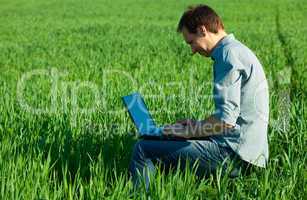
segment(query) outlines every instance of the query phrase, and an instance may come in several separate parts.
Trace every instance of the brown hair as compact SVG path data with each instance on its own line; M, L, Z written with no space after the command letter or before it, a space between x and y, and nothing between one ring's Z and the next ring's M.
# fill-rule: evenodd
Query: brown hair
M184 26L191 33L196 33L199 26L204 25L208 31L213 32L211 33L216 33L220 30L225 28L221 19L213 9L206 5L202 5L193 6L189 6L188 8L181 17L179 23L178 22L177 32L181 33Z

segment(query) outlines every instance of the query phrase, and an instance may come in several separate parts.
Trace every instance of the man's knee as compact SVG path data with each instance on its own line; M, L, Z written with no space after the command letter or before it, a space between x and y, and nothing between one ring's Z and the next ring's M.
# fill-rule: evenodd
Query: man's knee
M143 155L144 157L143 152L142 147L143 149L143 144L142 140L135 142L133 149L132 156L130 163L130 166L129 167L130 171L134 172L136 169L138 164L139 164L144 160Z
M135 143L134 148L134 149L139 150L140 150L144 148L144 145L145 141L143 140L139 140Z
M140 140L136 142L133 149L133 156L135 156L139 155L139 156L144 154L144 146L147 146L143 143L145 143L144 140Z

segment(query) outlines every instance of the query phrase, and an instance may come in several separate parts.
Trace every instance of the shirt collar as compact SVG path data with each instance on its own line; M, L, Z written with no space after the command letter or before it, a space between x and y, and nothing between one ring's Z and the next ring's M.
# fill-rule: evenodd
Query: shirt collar
M227 44L231 41L235 39L234 35L233 34L229 34L227 35L220 40L216 45L212 51L211 55L210 55L213 60L216 60L218 56L219 49L223 46Z

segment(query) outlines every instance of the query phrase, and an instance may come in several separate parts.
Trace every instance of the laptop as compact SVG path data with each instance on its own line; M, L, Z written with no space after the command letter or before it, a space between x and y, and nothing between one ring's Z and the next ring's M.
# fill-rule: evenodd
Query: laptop
M129 95L122 97L123 102L129 114L137 129L138 133L141 138L149 138L158 139L165 138L162 133L163 127L161 127L157 126L150 113L141 95L137 92L136 92Z

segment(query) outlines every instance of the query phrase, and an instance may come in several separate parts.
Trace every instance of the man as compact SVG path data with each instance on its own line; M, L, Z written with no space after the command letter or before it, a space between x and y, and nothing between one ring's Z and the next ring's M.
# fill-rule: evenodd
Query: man
M247 163L261 167L265 167L268 160L267 124L268 120L268 90L267 83L263 69L260 63L252 51L236 39L233 34L227 34L224 29L224 26L220 18L213 9L205 5L201 5L194 7L190 7L182 16L178 25L178 32L182 34L184 39L190 46L193 54L197 53L206 57L211 57L214 62L213 64L214 80L214 88L213 92L216 112L203 120L181 120L172 125L164 126L163 135L172 135L186 139L184 141L152 140L142 140L136 143L134 149L132 158L129 169L135 184L144 178L148 189L150 173L155 174L155 169L154 164L158 161L166 168L179 165L184 168L187 160L193 165L197 162L198 166L196 171L197 175L201 175L213 173L219 165L226 170L228 162L223 162L226 160L235 160L243 165Z

